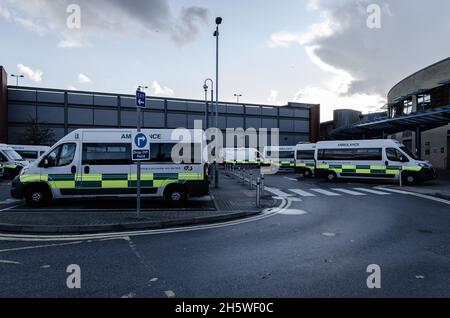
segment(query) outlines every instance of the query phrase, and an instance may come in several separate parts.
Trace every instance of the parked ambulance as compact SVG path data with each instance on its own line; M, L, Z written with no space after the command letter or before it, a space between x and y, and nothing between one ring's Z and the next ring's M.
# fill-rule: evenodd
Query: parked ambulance
M316 174L325 176L331 182L341 178L379 179L388 180L398 180L402 175L402 180L409 184L414 184L433 179L437 176L431 164L418 158L403 145L397 141L390 139L384 139L382 140L372 140L334 141L318 142L316 146L315 158L316 162Z
M22 158L31 162L35 161L51 148L46 146L24 145L8 145L17 152Z
M265 146L264 149L263 155L265 159L266 164L275 166L282 170L286 170L295 169L295 156L296 146Z
M259 166L263 161L263 157L257 149L253 148L223 148L222 153L223 159L223 163L226 164L244 166Z
M303 175L305 177L312 177L315 173L315 154L316 144L306 143L304 144L297 144L295 152L295 169L298 173Z
M30 163L24 159L13 149L9 146L4 144L0 144L0 163L3 167L4 170L3 175L6 178L12 178L18 175L23 168Z
M137 165L132 162L132 129L81 129L71 133L57 143L39 159L23 170L20 175L13 181L11 193L14 198L21 199L25 198L28 204L35 207L43 206L49 203L52 199L81 198L135 197L137 192ZM141 175L142 197L163 197L172 203L181 203L190 197L203 196L209 194L208 165L203 155L206 144L204 132L200 130L189 130L190 134L200 137L187 142L180 143L173 135L173 130L157 129L141 131L147 135L150 143L150 160L142 162ZM183 145L183 149L189 149L183 155L182 163L174 163L172 151L176 145Z

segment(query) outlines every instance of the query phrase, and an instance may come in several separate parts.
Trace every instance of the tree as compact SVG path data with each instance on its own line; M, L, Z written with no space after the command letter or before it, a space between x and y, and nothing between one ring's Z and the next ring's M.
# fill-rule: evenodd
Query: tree
M41 125L43 123L38 123L36 119L30 118L30 122L24 133L22 137L22 143L29 145L52 145L55 141L55 135L52 129Z

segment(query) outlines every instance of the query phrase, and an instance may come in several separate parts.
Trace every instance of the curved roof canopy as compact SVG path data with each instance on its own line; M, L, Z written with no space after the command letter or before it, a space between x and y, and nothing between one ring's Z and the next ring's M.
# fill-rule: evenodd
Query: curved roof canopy
M423 131L425 131L446 125L450 122L450 105L442 108L436 108L391 118L387 117L376 118L370 121L360 123L349 126L336 129L331 132L331 136L338 139L345 138L357 138L362 136L366 138L379 137L385 134L393 134L407 130L414 131L419 128Z

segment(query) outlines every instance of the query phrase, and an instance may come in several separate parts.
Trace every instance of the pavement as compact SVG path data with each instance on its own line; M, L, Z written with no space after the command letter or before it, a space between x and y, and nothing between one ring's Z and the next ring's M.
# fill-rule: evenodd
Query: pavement
M437 170L437 180L429 181L419 185L411 186L405 186L401 187L397 186L393 186L393 188L409 191L426 195L429 195L445 199L450 200L450 170Z
M166 298L215 297L229 298L334 297L367 298L404 297L411 298L431 297L450 298L450 201L386 187L386 185L352 181L348 182L329 183L318 180L297 178L295 174L280 174L266 177L267 192L281 199L284 205L270 213L264 212L257 217L187 228L77 236L0 235L0 297ZM74 289L65 284L70 276L66 269L71 265L79 265L81 285ZM370 289L366 283L370 277L369 265L378 265L380 269L380 288ZM233 200L242 200L237 194Z
M71 200L57 201L48 207L38 209L27 207L23 201L15 200L9 197L10 182L3 180L0 184L0 232L23 233L45 233L50 234L65 233L69 234L150 229L158 229L199 224L205 224L254 216L275 205L276 201L271 198L267 198L262 201L261 207L256 208L256 190L249 190L249 185L244 185L234 178L223 175L218 189L211 187L211 195L199 198L191 198L183 207L176 207L168 206L164 200L142 200L142 213L136 215L136 200L113 199L103 200Z

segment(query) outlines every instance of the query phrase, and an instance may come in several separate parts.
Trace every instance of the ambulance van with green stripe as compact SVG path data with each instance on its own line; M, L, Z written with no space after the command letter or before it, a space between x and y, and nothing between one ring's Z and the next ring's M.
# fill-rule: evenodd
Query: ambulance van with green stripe
M278 169L283 171L290 170L295 170L295 156L296 146L264 146L263 156L265 159L265 164L277 167Z
M25 166L29 165L29 162L24 159L13 149L9 146L5 144L0 144L0 164L2 165L4 170L3 175L6 178L13 178L18 175Z
M295 152L295 163L296 167L295 168L296 172L308 178L314 176L315 172L315 154L316 144L306 143L302 144L297 144Z
M316 146L315 158L316 162L316 175L324 176L331 182L335 181L340 178L374 179L385 180L392 180L399 181L400 175L403 181L409 184L415 184L436 178L436 174L431 164L418 158L406 147L397 141L390 139L384 139L382 140L370 140L332 141L318 142Z
M72 132L57 143L44 155L28 167L22 170L21 174L12 183L11 195L17 199L25 198L28 204L35 207L45 206L54 199L101 198L119 198L136 197L137 191L137 166L132 160L132 136L134 131L130 129L80 129ZM146 129L142 131L148 138L150 145L150 160L142 162L141 171L141 192L143 197L162 197L173 203L182 203L190 197L204 196L209 194L208 166L204 156L206 145L205 136L203 130L183 130L191 135L187 141L179 142L180 138L173 134L174 130L156 129ZM174 162L173 149L178 149L178 154ZM182 139L187 140L185 135Z

